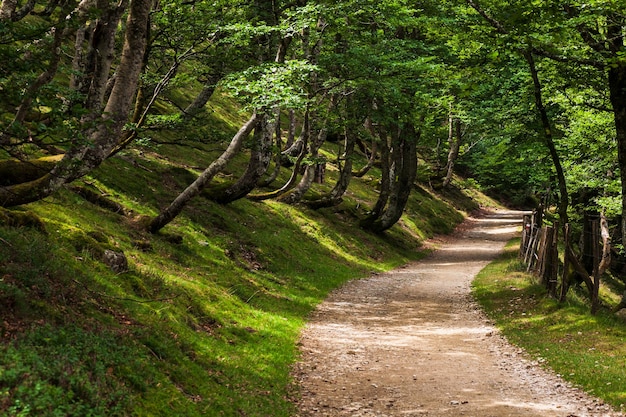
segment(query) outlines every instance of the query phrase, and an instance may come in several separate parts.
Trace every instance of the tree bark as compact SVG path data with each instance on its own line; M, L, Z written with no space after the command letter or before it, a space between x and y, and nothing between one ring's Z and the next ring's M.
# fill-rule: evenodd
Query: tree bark
M622 196L622 204L621 229L622 243L626 243L626 64L621 62L610 68L608 72L610 99L613 108L618 154L618 160L620 168L620 173Z
M302 162L307 154L309 127L309 112L307 108L304 117L304 127L301 133L301 137L299 139L300 146L298 147L300 152L293 166L292 172L287 182L280 188L271 192L252 195L248 195L248 198L254 201L260 201L272 198L277 198L283 195L293 188L296 184L299 171L300 173ZM282 152L279 151L276 157L276 164L279 168L282 163ZM279 135L278 129L281 127L277 125L277 130L276 134Z
M299 183L291 192L280 197L279 201L289 204L295 204L301 201L305 193L310 189L315 177L315 164L305 165L305 171ZM326 125L327 121L324 121L322 126L318 132L316 139L313 141L309 141L308 154L313 158L317 157L320 148L325 141L326 141L328 130ZM310 138L310 125L312 124L309 120L309 126L303 126L303 129L306 129L305 134Z
M17 5L17 0L2 0L0 7L0 21L11 21L15 12Z
M349 128L347 128L345 133L344 150L343 155L338 157L337 162L340 173L337 181L335 185L328 195L324 196L317 200L307 202L307 205L315 209L335 206L339 204L343 201L343 197L350 183L352 175L352 158L354 151L357 135Z
M547 112L543 103L542 94L542 87L540 82L533 55L530 49L523 54L529 66L534 88L535 104L540 116L544 132L544 139L550 153L557 176L558 185L560 194L559 207L559 213L560 221L563 226L568 222L568 213L569 199L566 181L560 159L554 143L551 124Z
M209 79L204 85L202 89L192 102L183 110L182 115L183 119L187 120L191 119L200 113L211 97L215 91L217 84L221 78L221 74L219 75L212 75Z
M101 111L106 97L108 83L115 54L115 39L121 18L128 5L129 0L123 0L115 7L106 10L99 19L94 22L92 27L88 29L90 34L86 57L75 62L73 84L82 86L81 92L86 93L85 108L92 112L92 117L97 118ZM76 45L76 54L83 54L79 49L80 45ZM146 22L145 35L147 39L147 20ZM144 45L142 51L146 50Z
M394 158L394 165L400 169L396 171L396 178L392 181L388 205L383 214L367 228L377 233L381 233L390 228L400 219L406 206L416 177L417 169L417 156L416 149L419 133L415 131L414 126L408 126L399 144L398 157Z
M379 140L381 144L380 149L381 173L381 178L379 196L374 206L366 218L361 223L362 228L366 228L382 215L383 211L387 204L390 195L391 179L390 173L392 164L390 159L391 153L386 131L383 127L379 127Z
M445 170L446 174L443 183L444 188L448 187L451 183L454 171L454 167L459 154L462 139L461 126L461 120L451 115L449 119L450 128L449 141L449 151Z
M376 133L374 127L370 118L368 117L364 123L365 127L369 132L372 138L372 144L367 164L357 171L351 174L355 177L359 178L364 176L371 168L374 164L376 160L378 150L377 149Z
M275 129L276 117L276 108L272 115L264 114L260 115L258 123L255 128L254 137L254 146L251 152L250 159L245 172L235 183L222 190L212 193L210 197L213 201L222 204L227 204L236 200L244 197L252 191L256 187L258 182L267 171L271 160L271 146Z
M6 187L0 187L0 205L6 207L29 203L47 197L64 185L88 173L100 165L118 142L122 130L126 122L137 85L146 44L147 24L152 4L151 0L136 0L131 3L121 60L117 70L117 78L105 107L92 128L86 131L87 141L76 141L60 162L47 174L33 181Z
M212 179L215 175L221 171L239 150L244 140L257 125L261 118L255 113L240 129L232 139L226 150L214 161L203 172L199 177L180 194L175 199L169 206L161 211L160 214L151 221L147 228L152 233L156 233L173 220L176 216L180 214L188 202L199 194Z
M383 208L377 207L379 211L379 215L375 217L373 213L361 223L361 226L376 233L381 233L390 228L399 220L408 201L417 173L417 155L416 148L420 133L416 131L412 125L408 125L405 130L394 135L393 148L391 152L392 161L389 171L390 182L389 195L386 207ZM381 200L379 197L378 206Z

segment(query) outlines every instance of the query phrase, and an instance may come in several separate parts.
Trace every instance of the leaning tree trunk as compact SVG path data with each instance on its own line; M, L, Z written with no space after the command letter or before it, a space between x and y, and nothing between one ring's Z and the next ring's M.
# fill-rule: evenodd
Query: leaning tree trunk
M568 211L569 199L566 181L560 159L554 143L551 124L547 112L543 103L542 94L542 89L532 52L529 50L524 53L524 57L528 63L534 87L535 104L540 116L544 132L544 139L550 154L556 171L559 190L560 191L559 210L559 215L562 228L568 221Z
M390 193L391 183L391 171L392 167L390 146L389 145L386 131L382 126L379 129L380 152L381 174L381 178L379 194L377 201L367 217L360 222L361 226L366 229L381 216L388 202Z
M182 116L183 120L189 120L198 115L207 103L215 91L217 84L222 77L222 74L217 74L210 76L208 81L204 85L202 89L195 98L182 112Z
M240 129L232 139L226 150L190 185L166 208L162 210L160 214L151 221L147 229L152 233L156 233L174 219L183 209L187 203L201 192L216 174L220 172L239 150L244 140L256 126L259 121L259 117L255 113Z
M286 183L280 188L270 192L257 194L251 194L246 197L249 199L255 201L261 201L273 198L278 198L285 194L295 186L296 186L298 175L301 169L301 165L308 152L307 153L310 130L309 127L309 110L305 111L303 127L300 138L298 140L300 152L292 168L292 173ZM282 164L281 160L283 155L279 148L276 158L276 163L278 167ZM279 135L279 126L277 126L277 135Z
M315 164L310 164L305 166L304 174L298 184L290 193L282 195L278 200L284 203L291 204L295 204L301 201L304 195L310 188L315 178L315 174L316 168ZM324 142L326 141L328 130L326 125L327 121L326 120L319 131L315 140L310 142L308 153L314 160L317 157L319 150ZM306 133L310 138L310 132ZM311 123L309 121L309 129Z
M364 124L366 128L370 134L372 138L372 145L369 151L369 156L367 164L357 171L351 174L355 177L363 177L373 166L376 160L377 152L377 146L376 133L371 120L368 116Z
M275 127L276 119L275 114L271 115L263 114L254 132L254 146L251 152L250 159L245 172L236 182L225 189L213 192L209 197L214 201L221 204L227 204L244 197L254 189L261 178L266 173L270 163L272 154L271 148Z
M349 128L347 128L345 133L344 150L343 155L338 156L337 161L340 173L337 181L334 187L328 195L324 196L317 200L307 202L308 206L316 209L326 207L330 207L338 205L343 201L343 197L350 183L352 175L352 159L356 142L357 135Z
M417 174L417 154L416 149L419 133L416 133L413 126L407 126L406 132L400 133L394 143L393 156L393 173L388 203L380 217L362 225L365 228L377 233L381 233L390 228L400 219L406 205Z
M106 105L98 117L92 119L97 122L94 128L85 133L88 140L76 141L58 164L48 173L33 181L0 188L0 205L6 207L29 203L40 200L52 194L65 184L83 176L99 166L106 158L117 143L123 128L126 123L133 98L136 90L146 44L148 21L152 4L151 0L134 0L130 6L121 60L117 68L117 77Z

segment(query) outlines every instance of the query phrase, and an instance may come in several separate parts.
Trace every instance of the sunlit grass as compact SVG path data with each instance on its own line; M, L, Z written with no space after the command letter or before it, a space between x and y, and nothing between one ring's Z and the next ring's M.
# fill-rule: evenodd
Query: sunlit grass
M574 288L565 303L561 304L548 297L544 288L536 284L534 279L524 271L517 257L519 241L514 241L508 246L505 254L482 271L473 283L473 294L508 339L513 343L523 348L532 356L551 368L562 377L619 409L626 407L626 343L626 322L610 313L608 308L602 309L598 315L592 316L583 290L578 294ZM603 289L604 300L609 302L607 289Z
M295 413L290 398L295 393L289 370L298 356L297 339L309 313L333 290L349 280L368 276L372 271L385 271L421 257L420 244L434 234L451 232L473 205L467 194L441 195L424 188L415 188L402 221L383 235L370 234L358 227L359 221L375 203L380 173L375 167L364 178L353 178L341 206L316 211L273 201L255 202L244 199L223 206L202 195L194 199L176 219L157 235L146 233L141 223L171 202L219 154L246 117L232 102L217 94L203 117L214 122L206 131L162 132L161 145L144 140L142 147L131 148L110 159L88 177L76 182L124 206L128 215L115 214L90 203L66 189L41 202L27 206L43 221L48 234L25 228L0 227L0 337L0 414L53 417L56 408L68 416L260 416L287 417ZM325 184L314 184L307 199L327 193L333 186L339 172L332 164L339 146L331 144L321 152L329 161ZM106 248L124 253L129 263L129 271L116 274L103 264L101 254ZM226 184L246 168L247 156L243 151L213 183ZM283 184L291 172L284 168L272 189ZM356 155L355 168L367 164L365 157ZM93 349L77 341L89 341ZM82 370L74 373L72 363Z

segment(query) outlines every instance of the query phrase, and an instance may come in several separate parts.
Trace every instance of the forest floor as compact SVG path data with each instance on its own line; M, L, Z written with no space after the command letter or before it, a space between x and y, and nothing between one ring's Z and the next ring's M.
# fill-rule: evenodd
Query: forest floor
M508 416L575 417L621 416L605 405L570 385L532 360L522 351L506 342L472 299L469 286L475 275L502 251L506 242L515 235L521 224L521 212L498 211L490 214L468 219L454 235L434 243L436 248L427 258L393 271L350 282L332 294L313 314L300 340L301 360L294 369L294 376L300 388L299 416L348 416L357 417L410 416L455 416L500 417Z

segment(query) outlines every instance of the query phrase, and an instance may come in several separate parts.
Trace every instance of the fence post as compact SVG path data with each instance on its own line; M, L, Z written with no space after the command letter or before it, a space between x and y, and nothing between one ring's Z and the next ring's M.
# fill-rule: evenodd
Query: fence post
M523 259L526 253L526 252L530 238L531 232L531 215L523 215L523 224L521 241L520 246L520 252L519 257Z
M548 289L550 296L556 298L557 280L559 263L558 254L558 235L559 223L554 221L554 227L552 237L550 244L550 254L551 266L549 270L548 283Z
M553 233L553 227L547 226L542 229L542 238L540 242L539 246L537 250L537 264L535 270L536 274L539 278L541 284L547 287L546 271L548 271L550 267L550 251Z
M544 239L545 231L543 227L537 229L535 234L534 239L529 247L529 258L527 262L528 263L527 272L530 272L535 267L537 260L538 247L540 243Z

